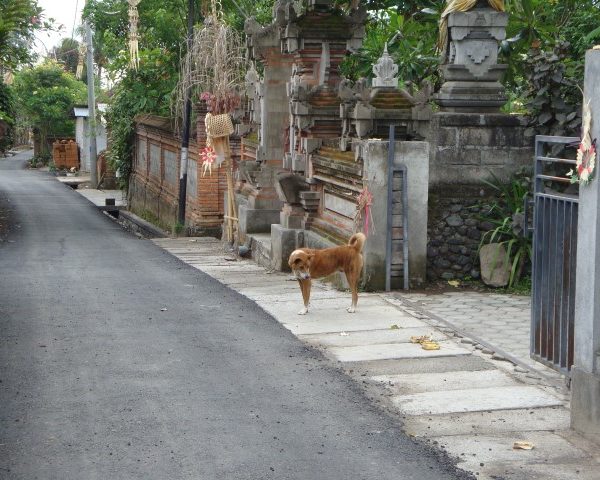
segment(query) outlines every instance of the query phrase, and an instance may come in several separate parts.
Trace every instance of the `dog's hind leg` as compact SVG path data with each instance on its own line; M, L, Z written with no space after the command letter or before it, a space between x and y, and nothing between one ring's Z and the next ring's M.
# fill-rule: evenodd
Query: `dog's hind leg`
M352 302L350 307L347 308L348 313L355 313L358 299L357 284L359 282L354 282L354 285L351 285L352 298Z
M358 299L358 285L361 271L359 269L357 272L351 271L346 273L346 277L352 294L352 301L351 306L347 308L348 313L355 313Z
M302 294L304 304L304 308L297 313L300 315L305 315L308 311L309 302L310 298L311 286L311 279L306 279L304 280L298 280Z

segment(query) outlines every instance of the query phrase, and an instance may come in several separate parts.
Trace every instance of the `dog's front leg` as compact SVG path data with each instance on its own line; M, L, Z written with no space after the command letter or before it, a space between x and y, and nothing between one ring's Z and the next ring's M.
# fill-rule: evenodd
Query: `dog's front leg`
M311 286L311 279L305 279L303 280L299 280L300 288L303 296L304 308L297 313L300 315L305 315L308 311L308 307L310 298Z

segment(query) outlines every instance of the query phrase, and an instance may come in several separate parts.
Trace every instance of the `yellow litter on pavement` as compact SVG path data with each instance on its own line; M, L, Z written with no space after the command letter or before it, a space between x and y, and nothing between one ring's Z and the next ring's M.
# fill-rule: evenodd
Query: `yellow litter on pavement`
M527 450L531 450L534 448L534 444L530 442L524 441L515 441L513 445L513 449Z
M436 342L432 340L432 335L424 335L422 336L412 336L410 339L411 343L417 344L421 344L421 347L425 350L440 350L440 345Z

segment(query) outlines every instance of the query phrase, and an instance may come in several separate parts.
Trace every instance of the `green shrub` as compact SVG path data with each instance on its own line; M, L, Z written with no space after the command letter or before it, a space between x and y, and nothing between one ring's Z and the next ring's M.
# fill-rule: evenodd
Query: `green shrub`
M527 267L531 264L532 254L532 240L527 231L527 227L524 223L524 200L531 190L531 178L527 171L520 171L508 182L503 182L493 176L492 182L486 182L497 195L497 199L485 205L480 219L492 224L493 228L484 233L481 239L480 247L487 244L498 243L504 245L508 255L504 260L510 268L509 287L515 286L521 279Z

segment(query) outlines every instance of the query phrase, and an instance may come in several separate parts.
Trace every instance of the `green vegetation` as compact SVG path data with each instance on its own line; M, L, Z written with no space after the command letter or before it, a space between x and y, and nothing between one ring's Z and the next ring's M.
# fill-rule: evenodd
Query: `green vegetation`
M23 64L31 63L35 56L30 47L30 43L33 39L36 31L51 29L52 19L44 20L42 14L42 10L38 5L37 0L0 0L0 73L4 70L12 70Z
M13 92L11 88L3 83L0 83L0 154L2 154L13 146L13 135L16 115Z
M187 0L178 0L167 2L160 0L145 0L139 4L140 64L138 71L130 69L128 63L128 26L127 3L120 0L89 0L83 13L90 21L95 31L95 50L99 68L115 85L110 94L110 104L106 115L109 133L109 148L107 157L112 166L120 172L121 187L126 189L131 168L135 115L142 114L170 115L172 95L179 78L179 67L182 56L185 52L185 38L187 30ZM236 0L243 13L229 0L224 0L222 4L226 21L242 30L245 16L256 15L261 22L268 23L271 18L272 1L262 0L255 2L248 0ZM196 24L201 23L204 12L196 12Z
M74 75L76 74L77 67L79 59L79 48L80 44L77 40L70 38L63 38L60 43L60 44L53 48L51 52L51 57L55 58L57 62L61 64L65 70ZM85 76L83 78L85 81ZM84 71L85 73L85 66Z
M498 261L505 261L510 268L509 287L513 288L518 285L526 269L530 266L532 257L532 243L531 236L525 231L523 206L525 197L531 192L531 179L527 172L523 171L516 175L507 183L495 178L493 182L485 182L496 192L496 200L484 206L485 210L480 219L489 222L493 227L482 236L480 245L496 243L501 244L506 248L507 258L503 259L499 258Z
M75 104L84 101L86 97L86 89L84 84L76 79L70 74L65 72L60 65L52 61L47 61L42 64L32 68L21 71L15 77L14 91L16 98L16 104L31 126L39 135L42 147L41 155L48 153L46 140L50 136L74 136L74 122L72 118L72 109Z

